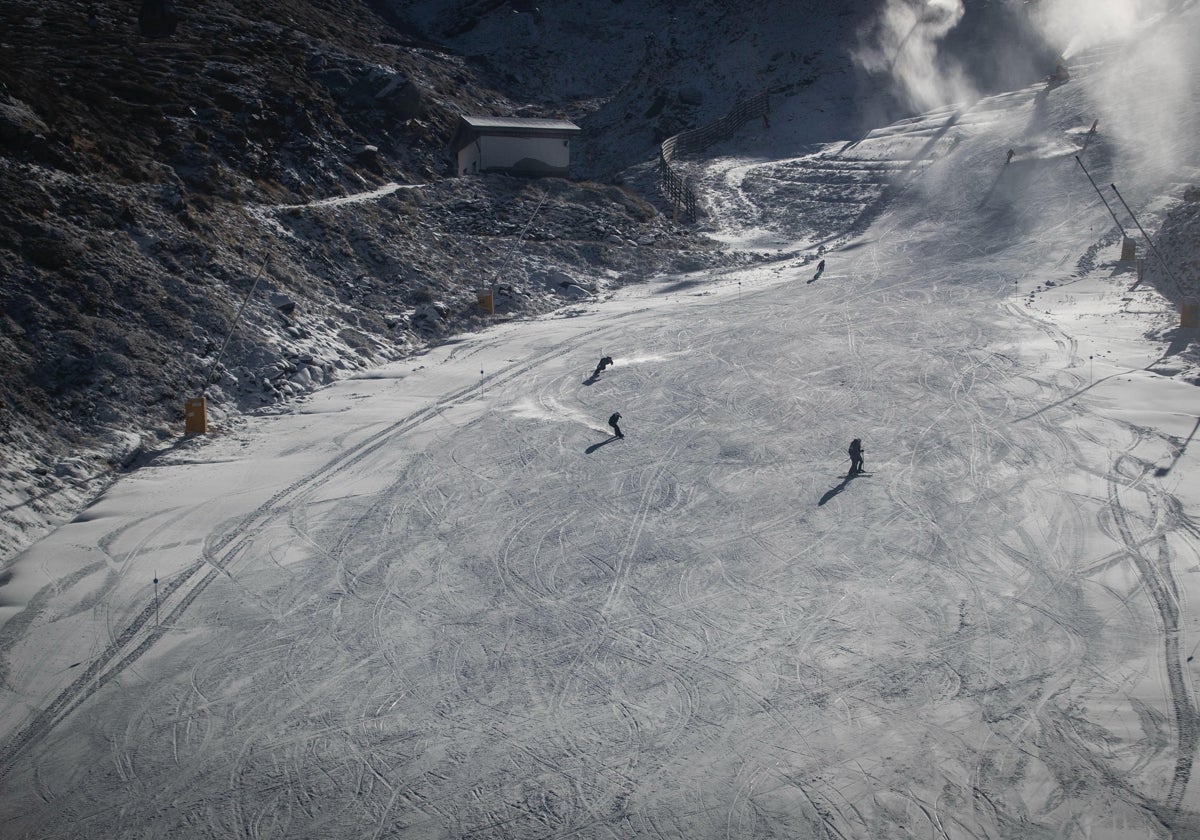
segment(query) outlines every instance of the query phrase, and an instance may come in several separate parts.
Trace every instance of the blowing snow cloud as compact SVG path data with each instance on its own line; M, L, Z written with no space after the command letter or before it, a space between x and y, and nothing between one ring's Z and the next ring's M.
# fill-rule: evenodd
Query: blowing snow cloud
M939 55L939 43L963 18L965 11L962 0L887 0L873 24L861 34L862 44L854 55L860 65L870 73L890 77L895 92L907 105L921 111L973 96L973 88L957 64L943 60Z

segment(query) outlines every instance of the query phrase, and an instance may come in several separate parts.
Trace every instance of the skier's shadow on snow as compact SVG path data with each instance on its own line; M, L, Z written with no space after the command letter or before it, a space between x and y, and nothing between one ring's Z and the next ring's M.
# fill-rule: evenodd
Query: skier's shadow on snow
M601 448L619 439L615 435L588 447L585 451L586 454L591 454Z
M984 209L988 204L1005 174L1010 164L1006 164L1005 168L1001 169L995 180L993 182L982 200L979 204L977 209Z
M818 502L818 506L822 506L836 496L841 493L856 476L853 472L845 476L840 484L832 488L824 494Z
M598 374L592 373L587 379L583 380L582 384L586 386L590 386L596 383L599 378Z
M1183 456L1188 446L1200 428L1200 417L1198 417L1196 423L1191 432L1178 448L1173 460L1166 467L1160 467L1155 470L1154 475L1158 477L1162 477L1168 475L1172 469L1180 460Z

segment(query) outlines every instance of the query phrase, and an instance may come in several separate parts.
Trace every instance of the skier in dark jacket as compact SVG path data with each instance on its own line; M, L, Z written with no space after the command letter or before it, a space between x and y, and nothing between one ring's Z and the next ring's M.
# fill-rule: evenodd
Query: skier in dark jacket
M850 444L848 451L851 461L850 476L861 474L864 468L863 463L863 452L861 440L856 438Z
M821 277L825 269L825 261L823 258L818 264L815 272L812 278L807 282L811 283L814 282Z
M597 376L609 366L614 365L614 360L608 355L602 357L592 375L593 377Z
M620 412L615 412L609 417L608 424L613 429L614 433L617 438L623 438L624 436L619 427L618 422L621 417Z

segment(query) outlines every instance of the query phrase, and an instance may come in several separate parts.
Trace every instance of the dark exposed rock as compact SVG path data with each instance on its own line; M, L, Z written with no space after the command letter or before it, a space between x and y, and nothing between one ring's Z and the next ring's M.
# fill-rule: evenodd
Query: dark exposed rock
M0 94L0 145L18 150L36 142L45 142L45 135L49 133L49 129L45 122L25 103L10 96Z

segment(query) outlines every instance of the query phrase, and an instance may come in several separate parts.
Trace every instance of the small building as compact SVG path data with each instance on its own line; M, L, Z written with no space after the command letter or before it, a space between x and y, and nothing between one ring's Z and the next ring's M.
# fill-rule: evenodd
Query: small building
M461 116L452 144L457 157L457 174L462 175L486 172L501 172L524 175L545 175L566 176L569 172L571 138L581 131L580 127L567 120L536 118Z

